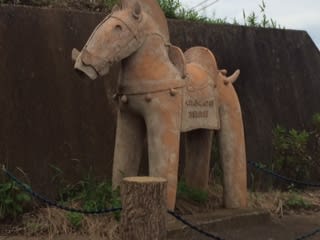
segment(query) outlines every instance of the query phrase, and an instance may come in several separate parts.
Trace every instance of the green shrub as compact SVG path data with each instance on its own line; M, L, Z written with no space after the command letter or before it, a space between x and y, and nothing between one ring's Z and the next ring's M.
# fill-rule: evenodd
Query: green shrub
M314 175L318 175L319 176L320 167L319 163L320 155L320 113L317 113L313 115L312 120L312 126L313 126L312 130L310 134L310 145L309 143L310 150L312 153L312 160L314 168L313 167L314 173Z
M59 202L63 205L70 206L74 205L78 206L86 211L97 211L103 209L113 208L117 208L121 206L120 192L119 189L115 190L112 189L112 185L110 181L99 181L93 177L90 170L88 175L81 180L75 184L67 184L63 177L63 172L59 168L51 166L55 171L56 173L53 178L53 181L58 184L59 188ZM72 226L77 229L81 227L83 218L82 214L74 213L67 213L67 218ZM120 212L114 213L116 219L120 219Z
M105 6L109 9L112 9L113 6L119 2L119 0L104 0L104 1Z
M70 224L71 224L73 228L77 230L81 228L82 224L82 222L84 218L83 214L71 212L67 212L69 213L66 213L67 218Z
M285 207L293 209L299 209L304 208L302 209L307 209L311 207L311 204L300 195L296 192L290 192L288 199L286 199L285 203Z
M180 19L190 21L206 23L214 23L227 24L226 19L214 18L210 18L203 16L202 16L195 10L191 9L187 9L183 7L179 0L158 0L159 3L167 18Z
M166 17L171 18L177 18L178 11L182 8L181 4L179 0L158 0L160 6L164 12L166 16Z
M180 197L186 199L191 200L198 203L205 203L208 199L208 194L207 192L202 190L189 187L184 180L183 180L178 183L178 188L177 193L178 197Z
M273 131L273 169L289 177L296 179L305 179L310 176L311 162L310 160L311 158L308 152L308 143L310 136L308 132L304 130L300 131L294 129L288 130L278 125Z
M312 119L312 123L314 127L317 134L320 134L320 113L317 113L313 115Z
M31 197L26 193L21 190L20 189L15 182L9 181L10 182L0 183L0 220L11 218L15 219L16 218L21 214L25 212L25 211L29 206L31 201Z
M69 185L64 189L60 192L61 201L66 202L78 202L82 205L85 210L89 211L93 211L111 207L120 207L120 197L119 191L113 191L112 189L111 182L105 181L99 182L89 175L89 176L80 181L76 184L72 185Z
M17 4L39 6L67 7L79 9L84 9L98 11L109 11L119 0L94 0L90 1L86 0L0 0L0 4ZM226 18L207 17L202 15L194 9L188 9L184 8L179 0L158 0L159 3L165 14L167 18L179 19L198 22L216 24L230 24L241 25L238 20L234 18L232 22L228 22ZM266 8L266 4L263 0L259 6L260 8L260 16L254 12L251 12L248 16L243 10L244 25L248 26L259 27L282 28L276 21L272 19L268 19L265 12Z
M183 7L179 0L158 0L158 1L166 16L166 17L170 18L186 20L205 23L218 24L228 24L241 25L238 20L234 18L232 22L228 22L226 18L218 18L214 17L210 18L210 17L203 16L193 9L187 9ZM243 18L245 26L255 27L274 28L282 28L276 21L271 18L268 18L266 14L266 4L264 0L263 0L259 6L260 10L259 14L252 12L247 15L243 9Z

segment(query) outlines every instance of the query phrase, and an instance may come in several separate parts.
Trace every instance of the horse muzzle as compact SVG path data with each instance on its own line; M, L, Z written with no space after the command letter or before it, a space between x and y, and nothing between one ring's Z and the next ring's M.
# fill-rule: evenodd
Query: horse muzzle
M80 53L77 49L73 49L72 52L72 58L75 62L74 68L78 71L83 73L88 76L91 80L95 80L97 77L105 75L109 72L110 65L98 57L93 56L90 52L85 49L83 49Z

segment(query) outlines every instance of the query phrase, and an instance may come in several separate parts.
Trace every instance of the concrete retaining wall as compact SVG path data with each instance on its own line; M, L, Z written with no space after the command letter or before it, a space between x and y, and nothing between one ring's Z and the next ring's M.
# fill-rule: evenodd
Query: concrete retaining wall
M117 74L117 66L113 68L111 74L105 78L92 82L80 79L73 70L70 54L73 47L81 48L96 25L105 16L101 14L63 10L7 6L0 8L0 162L4 162L12 170L19 166L26 172L30 182L36 189L43 190L52 189L51 181L56 172L53 167L61 169L66 180L80 180L91 168L95 175L102 177L111 175L115 127L116 109L111 97L114 91ZM271 130L278 123L288 127L304 128L309 126L312 114L320 111L320 78L318 74L320 67L320 53L306 32L300 31L249 28L237 26L209 25L170 20L171 41L185 50L191 46L200 45L208 47L215 53L220 67L231 71L241 68L241 77L235 84L242 105L247 141L248 160L267 162L271 159Z

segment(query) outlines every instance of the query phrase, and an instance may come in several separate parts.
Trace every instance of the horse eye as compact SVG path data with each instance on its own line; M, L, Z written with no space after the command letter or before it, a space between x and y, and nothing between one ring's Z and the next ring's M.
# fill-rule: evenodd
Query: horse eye
M120 31L122 31L122 26L120 25L116 25L115 28L115 30Z

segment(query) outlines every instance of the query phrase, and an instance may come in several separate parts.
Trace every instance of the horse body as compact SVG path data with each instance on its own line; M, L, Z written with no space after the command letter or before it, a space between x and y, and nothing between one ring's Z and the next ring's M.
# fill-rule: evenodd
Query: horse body
M188 50L184 56L179 48L170 45L166 20L155 0L145 0L141 3L130 0L122 0L122 8L114 9L112 13L96 28L81 52L74 51L75 65L76 69L83 72L92 79L108 74L110 65L121 60L121 71L118 81L118 92L116 96L119 102L113 171L113 186L117 187L125 176L137 176L145 137L148 144L149 175L167 179L168 183L167 205L169 209L174 210L177 188L180 138L181 131L188 131L207 126L206 122L212 114L218 119L208 129L201 129L188 133L187 142L186 179L189 184L198 187L205 188L208 184L212 134L212 129L220 129L220 120L225 116L226 123L221 124L222 129L226 129L227 134L221 134L221 142L237 149L222 150L222 158L227 159L232 158L224 166L230 173L225 178L225 185L229 188L226 202L229 207L246 206L246 198L243 193L243 187L247 184L244 176L247 172L243 168L243 162L245 158L241 111L239 120L239 108L235 115L230 112L239 106L234 95L230 102L230 94L218 94L224 87L233 90L229 83L237 79L238 73L228 79L218 70L215 59L210 51L204 48L195 48ZM204 125L194 126L194 121L183 130L182 117L185 113L197 123L201 117ZM205 110L184 112L189 105L196 108L209 107L217 112L210 113ZM228 102L219 118L219 101ZM201 95L210 95L213 100L201 99ZM231 128L241 129L234 134L228 134ZM233 126L230 120L235 120L240 126ZM234 179L227 177L231 174L240 175ZM191 97L190 101L184 102L186 94ZM235 145L235 139L240 140L240 147ZM157 22L150 13L158 16ZM244 173L236 173L240 168ZM237 189L231 189L234 183ZM235 199L228 202L229 197ZM236 168L232 165L236 162ZM198 97L193 96L194 92Z

